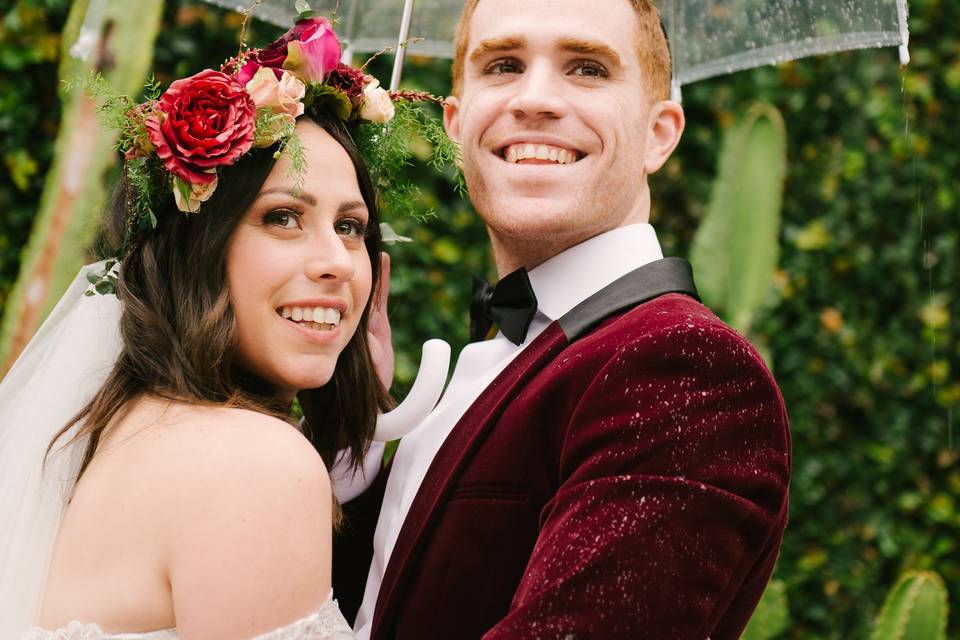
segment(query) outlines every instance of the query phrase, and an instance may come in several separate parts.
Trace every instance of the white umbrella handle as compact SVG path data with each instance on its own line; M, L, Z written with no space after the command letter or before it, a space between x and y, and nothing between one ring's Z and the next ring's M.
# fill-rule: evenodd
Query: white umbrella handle
M377 442L386 442L400 438L411 432L426 418L436 405L444 389L451 356L451 347L446 341L432 338L423 344L420 368L414 384L404 401L393 410L379 416L373 440Z
M398 42L389 90L394 91L398 90L401 79L409 33L412 20L412 16L414 5L414 0L405 0L401 23L399 33Z
M909 42L908 9L906 0L897 0L899 30L901 38L901 43L899 49L900 64L904 66L910 63Z

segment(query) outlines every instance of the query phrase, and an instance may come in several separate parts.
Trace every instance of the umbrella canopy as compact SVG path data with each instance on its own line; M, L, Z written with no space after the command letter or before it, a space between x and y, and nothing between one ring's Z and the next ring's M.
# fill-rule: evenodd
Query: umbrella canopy
M678 99L680 86L699 80L758 66L819 54L868 47L900 46L901 63L908 62L907 0L707 0L655 0L660 11L670 40L674 63L674 94ZM339 31L352 52L376 52L411 37L424 39L409 45L410 53L452 58L452 32L465 0L341 0ZM296 14L293 0L265 0L253 10L254 17L283 26L289 25ZM337 0L312 0L311 5L322 14L330 15ZM237 0L206 0L241 11L245 6ZM394 77L399 82L400 55Z

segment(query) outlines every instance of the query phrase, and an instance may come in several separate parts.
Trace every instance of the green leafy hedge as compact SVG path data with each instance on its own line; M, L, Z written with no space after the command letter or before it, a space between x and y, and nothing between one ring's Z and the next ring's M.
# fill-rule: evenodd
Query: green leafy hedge
M960 179L960 4L945 0L915 0L911 3L912 65L900 71L895 49L842 54L745 72L684 87L688 129L675 156L654 181L654 219L666 254L686 255L708 200L723 132L757 99L774 104L784 116L789 143L780 269L765 312L754 321L754 331L769 351L792 419L794 462L791 520L776 575L786 586L791 621L781 638L865 638L886 593L903 569L935 569L945 580L953 606L949 637L960 635L960 505L960 344L958 340L960 269ZM3 160L0 187L0 306L17 273L18 259L39 194L57 124L55 69L59 32L68 8L65 0L17 0L0 22L0 132ZM398 395L413 379L423 339L444 335L457 351L466 341L470 275L491 272L485 232L466 203L457 199L450 182L417 165L409 176L423 186L422 205L436 214L425 221L389 220L400 234L415 237L416 243L395 246L391 309L398 350ZM168 1L156 55L159 79L165 83L218 62L236 50L238 16L188 0ZM449 64L413 58L406 85L442 94L448 90ZM258 25L250 41L261 45L278 32ZM385 80L390 60L377 60L372 70Z

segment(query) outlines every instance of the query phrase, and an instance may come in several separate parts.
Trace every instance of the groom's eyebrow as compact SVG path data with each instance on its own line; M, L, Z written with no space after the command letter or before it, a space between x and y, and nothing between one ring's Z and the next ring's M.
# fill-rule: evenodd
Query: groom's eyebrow
M469 58L471 62L475 62L480 58L490 55L512 51L524 48L526 45L526 38L522 36L506 36L508 37L492 38L481 41L471 53Z
M580 55L605 58L615 66L622 66L621 58L615 50L607 44L598 40L592 40L570 37L563 37L558 40L556 45L559 50ZM481 41L469 56L471 63L488 56L523 49L528 45L525 36L507 36L498 38L492 38Z
M605 58L611 63L616 66L622 66L621 58L615 50L604 42L597 40L589 40L577 38L561 38L557 45L560 50L585 56Z

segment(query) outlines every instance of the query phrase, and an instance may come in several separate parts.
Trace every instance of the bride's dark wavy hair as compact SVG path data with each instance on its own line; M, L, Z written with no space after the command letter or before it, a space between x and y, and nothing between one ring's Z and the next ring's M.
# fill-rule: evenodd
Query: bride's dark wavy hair
M122 261L117 292L122 308L120 328L123 349L109 376L94 398L54 438L49 449L76 424L82 423L72 438L90 436L79 475L86 469L106 429L133 407L133 401L145 394L176 401L251 409L289 420L289 409L266 382L240 367L236 358L238 335L227 278L226 257L230 238L273 168L275 147L254 151L235 164L222 169L218 187L199 215L185 215L176 209L171 193L157 212L158 227L140 236ZM358 466L371 441L378 413L393 406L389 395L380 382L368 348L367 328L372 290L355 333L339 357L331 380L321 388L302 390L297 395L304 414L303 430L329 467L340 449L349 448ZM340 121L316 116L311 119L343 146L354 165L362 197L370 215L365 243L371 266L373 284L378 282L381 240L375 190L359 151ZM99 251L114 256L127 224L129 189L123 180L115 188L100 237Z

